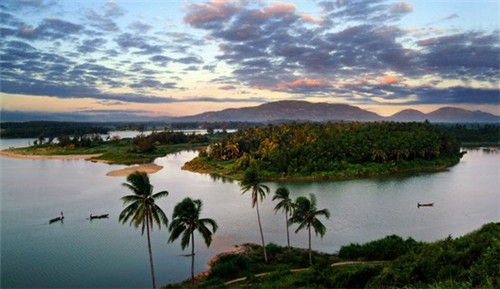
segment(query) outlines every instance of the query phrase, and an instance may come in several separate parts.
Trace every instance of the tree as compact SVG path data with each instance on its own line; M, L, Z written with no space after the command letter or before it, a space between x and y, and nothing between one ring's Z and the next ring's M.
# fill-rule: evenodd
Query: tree
M127 177L128 183L123 183L123 185L132 191L134 195L127 195L121 198L125 206L128 205L119 215L119 220L123 224L129 220L130 220L130 225L134 225L137 229L140 225L142 226L141 235L143 235L146 229L152 280L153 284L153 288L156 288L153 262L150 235L150 228L152 231L155 222L160 230L163 223L166 227L168 224L168 218L161 208L155 204L155 200L168 196L168 191L163 191L153 194L153 187L150 183L148 175L143 172L135 172Z
M290 196L290 193L288 189L284 187L279 187L276 191L274 196L273 196L272 200L279 200L278 204L277 204L274 209L276 213L277 212L281 210L285 213L285 219L287 238L288 254L290 254L290 250L289 225L289 218L293 213L294 208L294 204L292 200L289 196Z
M265 199L266 195L270 192L269 187L261 183L261 178L258 173L257 169L253 165L245 171L244 177L240 185L242 190L242 194L246 193L247 191L251 191L252 207L253 208L255 207L257 212L257 216L261 237L262 244L264 253L264 259L267 264L267 254L265 244L264 236L261 223L258 202L259 197L261 202Z
M172 217L172 222L170 223L169 230L171 233L168 242L173 242L182 235L181 240L181 248L184 250L189 244L191 238L191 256L192 260L191 265L191 282L194 287L194 257L195 255L194 232L198 230L208 248L212 240L212 236L218 228L217 224L213 219L205 218L200 219L200 216L203 204L201 200L193 200L189 198L186 198L176 205ZM208 225L212 227L210 231Z
M314 228L315 234L323 237L326 232L326 228L317 217L323 216L328 220L330 216L330 211L327 209L318 210L316 206L316 198L314 194L310 194L310 200L303 196L297 197L295 204L295 209L293 214L289 221L289 224L296 223L298 224L298 228L296 229L295 233L307 227L308 232L309 254L309 262L312 267L311 233L311 228Z

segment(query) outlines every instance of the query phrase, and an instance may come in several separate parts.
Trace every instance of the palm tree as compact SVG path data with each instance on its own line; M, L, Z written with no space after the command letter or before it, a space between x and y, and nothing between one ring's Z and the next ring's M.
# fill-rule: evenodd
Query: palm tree
M288 253L289 255L290 253L290 248L289 227L289 223L288 219L293 213L294 208L294 204L291 198L289 197L290 193L288 189L284 187L279 187L276 191L274 196L273 196L272 200L279 200L279 203L274 207L275 212L277 212L281 210L285 213L285 220L287 237Z
M290 220L289 219L289 224L296 223L298 224L298 229L294 232L296 233L302 229L306 228L308 229L309 255L309 262L312 267L311 233L311 227L314 228L315 234L323 237L326 232L326 228L317 217L323 216L329 220L330 214L328 209L317 210L316 205L316 198L314 194L310 194L310 200L303 196L301 196L296 199L294 212Z
M261 183L261 179L258 174L257 170L254 166L250 166L245 172L244 177L240 185L242 189L242 194L246 193L247 191L251 191L252 195L251 194L252 202L252 208L256 207L258 221L261 237L264 254L264 259L267 264L267 255L262 227L260 217L258 202L259 196L261 203L269 192L270 192L269 187Z
M200 219L200 215L202 208L202 200L193 200L189 198L186 198L175 206L172 218L172 222L170 223L169 230L171 233L168 242L172 242L182 235L181 240L181 246L183 250L188 246L191 238L191 255L192 259L191 266L191 282L194 287L194 258L195 254L194 251L195 247L194 240L194 232L199 231L203 238L208 248L212 241L212 236L218 228L217 224L213 219L207 218ZM212 226L212 231L207 226L207 225Z
M150 235L150 229L153 230L153 224L157 223L160 230L163 223L166 227L168 224L168 218L161 208L155 204L155 200L168 196L168 191L163 191L153 194L153 187L150 183L148 175L143 172L135 172L127 177L128 183L123 183L124 186L130 189L133 193L133 195L128 195L121 198L125 206L128 205L119 215L119 220L123 224L130 219L130 225L134 225L136 228L142 225L141 235L143 235L146 229L152 280L153 284L153 288L156 288L153 262Z

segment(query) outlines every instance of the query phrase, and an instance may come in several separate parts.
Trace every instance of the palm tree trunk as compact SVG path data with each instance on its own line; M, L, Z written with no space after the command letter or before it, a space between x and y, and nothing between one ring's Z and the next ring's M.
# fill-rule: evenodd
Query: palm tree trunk
M264 258L266 264L267 262L267 254L266 249L263 232L261 223L259 209L258 202L256 202L256 206L258 222L261 236L262 243L264 254Z
M192 246L192 251L191 258L192 256L191 269L191 284L193 288L195 284L194 275L194 260L195 256L194 249L195 244L194 243L194 231L191 232Z
M151 269L152 281L153 285L153 289L157 288L156 287L155 280L154 269L152 253L150 237L150 229L149 220L149 216L146 216L147 238L148 243L149 257Z
M309 245L309 261L311 267L312 265L312 257L311 242L311 226L308 227L309 231L308 229Z
M287 238L288 251L288 255L290 255L291 251L290 244L289 229L288 222L288 210L286 210L285 213L286 228Z

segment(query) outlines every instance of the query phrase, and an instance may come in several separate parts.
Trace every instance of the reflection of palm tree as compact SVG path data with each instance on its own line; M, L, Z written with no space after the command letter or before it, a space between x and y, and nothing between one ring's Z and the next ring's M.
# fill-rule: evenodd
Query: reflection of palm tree
M150 236L150 231L153 227L153 223L157 223L160 230L162 224L168 225L168 218L161 208L155 204L155 200L168 196L168 191L162 191L153 195L153 187L150 183L148 175L143 172L135 172L127 177L128 183L123 183L123 185L131 190L135 194L125 196L121 198L125 205L129 205L119 214L119 221L123 223L127 222L130 218L130 224L135 226L136 228L142 225L141 235L146 229L152 280L153 284L153 288L156 288Z
M295 233L296 233L302 229L307 228L308 230L309 254L309 260L311 267L312 265L311 235L311 227L314 228L315 234L323 237L326 232L326 228L317 217L323 216L329 219L330 213L328 209L317 210L316 205L316 198L314 194L310 194L311 201L302 195L296 199L294 213L288 223L297 223L298 227Z
M288 219L290 215L292 215L294 207L294 205L293 201L289 198L290 193L288 189L284 187L279 187L276 191L274 196L273 196L272 200L279 200L279 202L274 209L276 213L280 210L284 211L285 215L287 239L288 251L289 255L290 253L290 248L289 227L289 223Z
M262 244L264 253L264 259L267 263L267 255L264 238L260 217L258 202L260 196L261 203L269 192L269 187L261 183L261 179L255 167L249 167L245 172L243 180L240 184L243 191L242 194L246 192L251 190L252 192L251 199L252 197L252 207L256 207L257 215L258 222L260 231Z
M185 249L189 244L191 238L191 255L192 259L191 268L191 282L194 287L194 232L199 231L203 238L208 248L211 244L213 232L214 234L218 227L217 223L212 219L206 218L200 219L200 215L202 207L202 200L193 200L189 198L185 198L184 200L176 205L173 212L172 221L169 227L170 235L168 241L171 242L175 241L178 237L182 235L181 244L182 249ZM207 225L208 225L212 227L211 232Z

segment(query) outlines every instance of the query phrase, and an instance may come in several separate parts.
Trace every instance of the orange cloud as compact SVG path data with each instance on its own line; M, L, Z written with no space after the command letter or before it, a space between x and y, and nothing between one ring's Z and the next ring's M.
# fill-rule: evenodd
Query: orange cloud
M316 80L308 78L306 79L299 79L295 81L287 83L285 85L291 88L302 86L310 86L308 87L320 86L324 84L319 80Z
M226 0L214 0L208 2L205 4L191 4L186 7L191 11L184 17L184 22L192 25L196 27L200 27L205 24L212 21L225 19L229 18L240 9L236 6Z
M289 17L293 15L295 15L295 13L297 9L295 5L294 4L284 3L277 3L267 7L263 10L257 11L252 11L252 16L258 18L267 18L280 16L283 17Z
M382 80L383 83L389 84L398 83L402 81L403 80L393 76L384 76Z
M324 21L322 19L318 19L311 16L307 14L301 14L301 17L304 21L318 24L320 24Z

